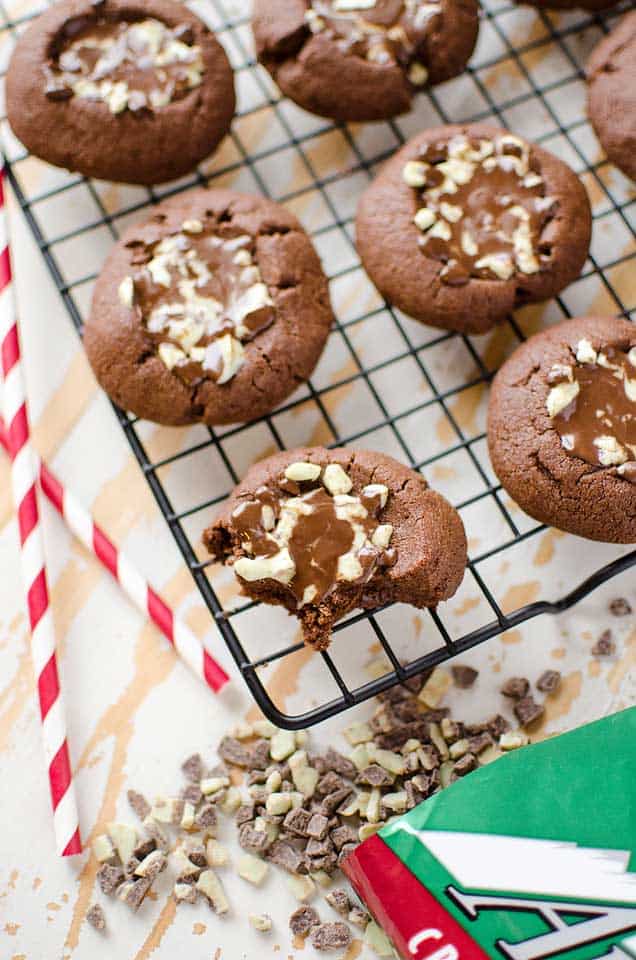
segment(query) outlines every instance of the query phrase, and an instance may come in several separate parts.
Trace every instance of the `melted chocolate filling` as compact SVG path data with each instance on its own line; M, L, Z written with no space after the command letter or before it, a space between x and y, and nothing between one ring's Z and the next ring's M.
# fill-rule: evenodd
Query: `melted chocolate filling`
M425 185L418 193L418 209L425 207L434 213L435 220L419 240L424 255L446 264L439 277L448 285L465 285L471 278L508 279L518 272L529 274L538 272L548 257L542 250L540 240L542 231L554 212L555 202L545 196L545 184L537 171L532 169L521 148L513 141L494 140L492 153L479 160L469 159L470 154L460 152L456 158L460 164L472 164L473 171L466 183L453 181L444 165L454 161L448 143L442 142L426 146L418 158L428 166ZM465 141L469 149L479 153L489 141L459 139ZM441 228L445 235L437 235ZM471 172L465 167L466 177Z
M67 21L45 68L47 96L51 99L67 99L73 96L107 103L112 112L117 113L127 108L133 111L145 109L154 110L180 99L201 82L202 63L200 47L195 46L191 28L185 25L170 28L157 19L127 20L86 15Z
M281 478L278 491L263 486L257 490L252 499L244 501L232 514L232 524L246 553L255 557L274 557L284 546L272 536L287 498L286 491L299 496L311 512L297 516L291 535L285 544L297 569L287 588L294 596L299 606L306 602L318 603L343 581L338 579L338 560L350 552L354 544L355 529L351 521L337 516L335 500L319 482L297 484ZM353 523L364 531L367 542L355 553L362 570L355 582L367 582L379 566L391 566L395 561L395 550L373 546L370 542L378 523L377 515L381 508L380 498L361 495L359 501L368 513L366 517L355 517ZM263 525L264 508L271 508L274 527L268 530ZM306 590L311 592L311 600L307 601Z
M246 235L220 236L197 221L185 222L184 227L194 225L200 232L173 234L154 244L142 244L134 250L133 261L142 266L133 274L134 302L149 337L158 349L168 343L183 354L172 368L186 383L195 384L207 376L217 381L223 376L224 364L219 341L228 334L236 341L247 342L274 322L275 307L254 260L252 238Z
M619 473L627 479L635 480L636 464L627 462L636 460L636 402L626 393L626 385L632 382L633 388L627 387L636 399L636 369L623 351L612 348L608 348L601 352L614 369L595 363L575 363L572 368L572 378L579 386L579 393L568 406L553 418L552 423L562 439L563 448L571 455L578 457L595 466L607 466L612 464L603 463L600 455L605 444L601 438L614 438L624 450L625 467L619 464ZM552 383L568 382L569 378L564 374L552 379Z

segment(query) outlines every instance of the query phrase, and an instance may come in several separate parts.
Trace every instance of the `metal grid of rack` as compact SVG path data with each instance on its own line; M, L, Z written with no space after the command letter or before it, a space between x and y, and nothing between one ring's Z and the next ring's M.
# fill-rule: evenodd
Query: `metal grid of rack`
M498 599L488 562L506 556L544 529L514 511L487 464L483 420L467 427L457 410L460 397L479 405L496 366L481 339L422 329L377 298L364 280L352 238L353 201L380 164L417 129L431 124L491 119L549 147L575 166L595 199L595 235L601 230L602 249L594 245L580 280L550 307L552 321L579 312L591 279L606 311L629 317L636 304L636 290L625 279L636 264L636 204L626 184L601 160L582 109L583 63L588 47L609 28L619 9L605 16L581 13L557 17L496 0L484 5L480 46L465 76L422 96L412 116L370 128L349 127L310 117L280 99L266 73L253 63L249 38L249 13L247 0L204 0L190 4L215 30L232 58L239 94L239 111L227 149L184 181L161 190L129 189L113 206L103 185L56 170L45 190L29 190L28 166L31 162L3 122L11 184L71 318L80 334L89 291L106 249L132 219L143 217L145 207L192 185L231 183L239 189L252 189L298 209L313 210L308 228L325 262L333 289L354 279L363 295L336 296L336 324L331 339L344 359L338 377L321 380L319 373L284 405L262 420L221 430L199 428L195 439L167 457L153 459L144 438L144 425L118 408L116 415L197 586L256 701L267 716L281 727L299 728L314 724L538 615L566 610L602 583L636 563L636 551L616 550L612 559L555 600L538 601L509 611ZM460 463L461 484L446 492L465 518L475 510L476 523L497 525L499 537L472 549L467 575L478 590L487 618L468 633L455 632L445 621L442 610L427 611L428 648L405 658L398 651L400 616L385 621L381 611L355 613L337 626L331 651L320 654L331 683L330 692L293 716L283 713L270 694L262 671L303 649L296 639L276 641L278 620L268 629L268 645L257 656L247 652L241 629L253 603L225 603L195 540L211 510L223 500L242 471L231 453L235 443L257 429L271 449L309 442L379 446L425 473L444 463ZM350 681L334 657L343 632L354 628L372 637L386 659L386 673L366 682ZM186 506L177 505L163 478L167 468L194 469L195 457L213 451L223 489ZM27 4L15 10L8 0L0 4L3 70L15 37L40 10ZM441 376L442 358L462 351L462 377ZM78 221L63 233L55 232L55 209L61 201ZM511 317L505 326L509 349L524 338L523 324ZM309 410L313 430L299 436L289 420ZM350 417L341 416L333 397L356 393ZM422 386L396 401L393 391L398 380L413 384L414 377ZM254 147L246 133L250 122L270 132ZM429 444L431 414L444 422L435 444ZM361 343L382 342L385 355L366 356ZM338 166L324 157L344 157Z

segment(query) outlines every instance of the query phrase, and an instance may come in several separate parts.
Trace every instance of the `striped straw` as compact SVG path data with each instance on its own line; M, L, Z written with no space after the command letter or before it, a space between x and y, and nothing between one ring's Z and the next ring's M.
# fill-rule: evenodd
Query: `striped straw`
M185 624L175 616L171 609L136 569L127 556L117 548L73 493L58 480L45 464L36 459L40 485L43 492L77 538L100 562L113 576L140 611L151 619L172 645L178 655L199 679L217 694L230 679L219 663L208 653L203 644ZM0 419L0 444L8 449L8 440L5 426Z
M5 166L0 170L0 349L7 447L12 463L12 487L18 522L21 548L21 565L31 631L31 652L36 678L57 848L62 857L81 853L77 807L66 733L66 723L58 671L53 621L50 607L36 489L37 471L31 444L12 275L4 193Z

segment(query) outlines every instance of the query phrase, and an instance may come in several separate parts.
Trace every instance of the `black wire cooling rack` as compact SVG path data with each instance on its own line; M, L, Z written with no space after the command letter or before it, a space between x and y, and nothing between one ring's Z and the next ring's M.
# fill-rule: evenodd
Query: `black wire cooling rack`
M475 339L428 330L423 343L413 340L412 323L386 304L339 317L333 333L348 357L346 372L333 384L309 383L302 393L262 420L220 431L206 428L200 440L171 456L153 460L143 439L143 424L115 407L115 413L198 588L252 694L264 713L280 727L297 728L313 725L536 616L566 610L603 583L636 563L636 552L612 551L613 559L555 601L540 601L505 611L485 570L494 558L512 557L514 549L544 529L516 516L483 460L484 430L466 430L453 407L459 395L490 381L493 371ZM449 457L461 456L479 486L452 498L462 514L489 501L503 533L498 542L471 551L468 570L487 612L486 623L457 637L444 621L443 611L427 611L427 652L405 658L398 651L401 621L388 626L383 610L356 614L337 626L331 651L320 654L329 690L293 716L282 712L262 676L270 667L301 652L302 643L275 640L279 628L266 625L267 647L257 655L248 655L241 625L254 604L224 605L190 531L203 529L205 513L222 501L239 477L229 450L233 441L260 425L276 448L288 446L279 418L311 403L321 424L320 442L373 446L379 435L390 438L394 452L413 467L426 471ZM266 170L272 165L298 167L301 184L274 199L292 204L310 193L324 208L327 220L310 231L320 250L337 240L346 262L328 270L333 284L361 269L352 242L352 217L345 197L360 189L385 159L420 125L492 119L544 144L574 164L600 202L595 212L595 231L609 223L624 240L600 257L593 249L579 283L596 276L607 311L629 317L636 303L628 300L616 280L636 265L636 201L607 185L608 164L598 163L581 102L584 57L591 42L609 30L620 9L604 16L579 12L557 17L497 0L488 0L482 14L483 51L462 79L422 95L414 116L372 128L347 127L308 117L281 101L265 73L251 60L247 1L209 0L191 6L212 26L230 54L236 73L240 107L232 135L234 159L161 192L150 189L115 211L109 210L98 184L65 174L45 192L30 192L22 167L29 159L15 142L9 152L8 174L15 193L75 327L81 334L83 305L96 271L69 279L61 251L77 240L87 243L100 228L114 241L128 218L144 215L144 207L190 186L247 176L255 190L271 196ZM182 510L177 508L161 476L166 467L185 464L206 449L214 449L227 475L227 490ZM343 631L362 629L386 659L386 673L361 684L362 663L350 679L336 661ZM80 188L89 192L97 214L61 235L53 236L42 224L41 209L47 201L69 198ZM404 425L434 410L444 417L449 433L443 448L421 457L407 437ZM396 411L380 381L403 363L413 364L428 395ZM353 340L361 324L378 318L397 344L390 357L365 364ZM440 386L429 358L450 343L467 351L473 373L459 382ZM371 418L344 424L334 416L327 398L336 389L364 387ZM3 68L16 36L40 10L23 3L15 10L8 0L0 4L0 39L4 38ZM313 144L336 131L351 160L340 170L321 171L312 157ZM253 116L277 129L271 146L251 148L242 138L243 123ZM496 67L515 78L516 92L504 90L488 81ZM558 319L579 311L565 293L554 304ZM551 77L542 74L541 62L548 49L552 58ZM510 317L510 330L515 343L524 339L519 324ZM363 129L376 131L367 142Z

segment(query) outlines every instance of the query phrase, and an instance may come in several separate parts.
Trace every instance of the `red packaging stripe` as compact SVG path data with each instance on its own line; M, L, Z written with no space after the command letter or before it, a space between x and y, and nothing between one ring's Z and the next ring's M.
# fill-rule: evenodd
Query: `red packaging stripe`
M488 956L378 836L373 836L360 845L343 863L343 870L362 899L393 942L401 956L410 960L423 960L436 954L441 957L446 946L446 957L456 957L460 960L489 960Z

